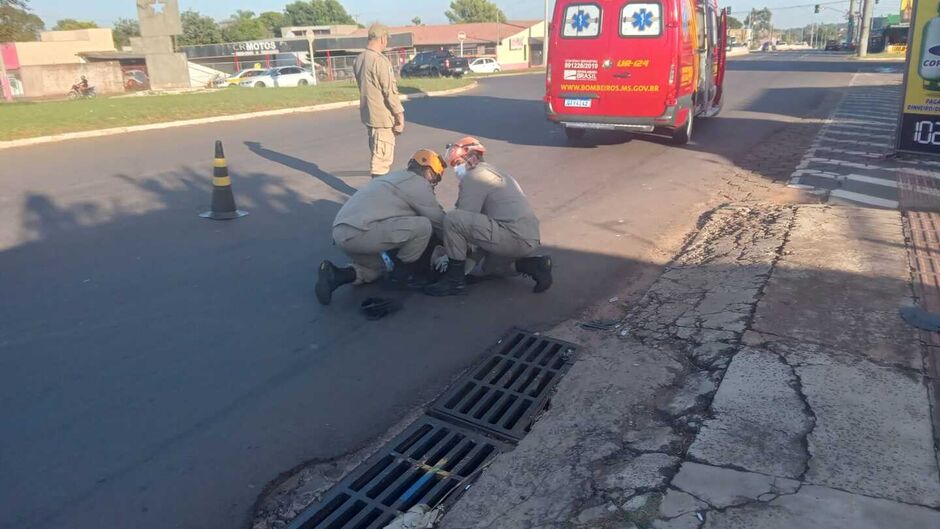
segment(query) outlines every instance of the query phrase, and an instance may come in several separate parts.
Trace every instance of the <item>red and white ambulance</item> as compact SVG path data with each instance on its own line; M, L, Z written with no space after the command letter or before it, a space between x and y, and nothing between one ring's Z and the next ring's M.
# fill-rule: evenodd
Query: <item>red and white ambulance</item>
M581 139L589 129L668 133L676 144L686 144L690 139L695 118L717 115L722 105L722 88L726 64L727 12L718 10L717 0L557 0L549 33L549 62L546 77L546 106L548 119L562 125L569 139Z

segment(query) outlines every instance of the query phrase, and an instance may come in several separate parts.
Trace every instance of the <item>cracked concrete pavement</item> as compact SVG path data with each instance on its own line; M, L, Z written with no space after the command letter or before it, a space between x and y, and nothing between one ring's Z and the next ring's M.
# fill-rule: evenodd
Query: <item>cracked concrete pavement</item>
M622 309L622 329L598 333L567 324L552 333L586 345L577 363L561 383L551 408L513 452L499 457L442 522L445 529L465 529L490 527L527 529L572 528L641 529L821 527L926 529L940 526L940 481L922 344L897 316L898 307L913 303L903 230L898 212L824 206L753 204L720 208L707 217L681 253L636 305Z

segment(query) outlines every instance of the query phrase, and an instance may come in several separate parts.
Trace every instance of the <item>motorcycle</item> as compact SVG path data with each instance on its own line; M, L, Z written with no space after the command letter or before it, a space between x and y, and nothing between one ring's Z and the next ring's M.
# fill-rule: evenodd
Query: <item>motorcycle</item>
M83 99L92 99L96 97L96 92L94 86L83 87L80 83L75 83L71 88L68 94L68 99L72 100Z

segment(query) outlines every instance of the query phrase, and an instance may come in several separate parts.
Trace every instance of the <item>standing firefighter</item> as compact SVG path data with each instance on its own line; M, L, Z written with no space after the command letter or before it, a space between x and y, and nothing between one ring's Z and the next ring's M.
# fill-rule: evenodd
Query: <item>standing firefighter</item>
M404 131L404 110L400 101L393 65L384 54L388 44L389 34L388 29L380 24L374 24L369 28L367 49L359 55L354 66L354 72L360 92L360 105L361 119L368 129L368 137L371 156L371 173L373 178L387 174L393 165L396 137Z
M466 288L465 267L471 245L480 251L472 257L482 263L482 275L499 276L526 275L535 281L534 293L542 293L552 286L552 263L550 257L534 255L540 247L539 222L521 188L513 177L484 162L485 148L475 138L465 138L449 147L444 160L454 168L459 183L459 193L456 209L447 213L444 222L444 244L449 262L444 278L424 290L427 294L435 296L449 296L463 293Z
M430 255L427 251L432 234L441 234L445 214L434 193L434 187L440 182L446 167L442 156L430 150L420 150L409 161L408 170L395 172L374 179L354 194L341 209L334 220L332 232L334 243L350 257L353 265L340 269L328 260L320 265L316 293L319 302L324 305L330 304L333 292L342 285L353 283L359 284L373 282L382 277L386 269L382 254L388 251L395 266L390 278L411 287L424 287L428 282L420 283L422 273L430 270Z

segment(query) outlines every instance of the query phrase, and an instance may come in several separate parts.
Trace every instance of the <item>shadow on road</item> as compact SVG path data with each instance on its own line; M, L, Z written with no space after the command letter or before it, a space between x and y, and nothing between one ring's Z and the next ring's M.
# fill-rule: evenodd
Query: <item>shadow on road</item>
M413 102L405 108L408 121L437 129L453 131L455 137L471 136L502 141L518 145L547 147L588 149L606 145L618 145L630 142L634 136L626 133L599 131L592 142L569 144L561 128L546 119L544 103L530 99L517 99L488 96L464 95L445 98L431 98ZM479 109L469 116L458 111L462 108ZM451 142L451 138L442 138L442 143Z
M0 286L5 303L0 306L1 417L16 428L4 430L5 449L18 457L4 461L0 490L11 507L0 524L12 527L53 527L66 518L75 529L107 526L106 520L118 520L126 527L237 527L244 524L260 486L304 460L330 458L364 445L444 389L452 377L477 360L494 339L514 325L542 331L636 281L647 285L661 268L654 263L568 249L551 249L557 268L557 285L545 295L532 295L530 282L521 278L482 283L464 297L443 299L385 291L379 286L342 289L327 310L317 305L312 293L315 263L324 257L341 258L329 245L326 227L340 205L325 200L311 204L267 175L255 174L240 179L240 198L252 216L228 223L206 222L195 215L209 195L205 177L191 173L173 176L172 184L149 179L138 184L152 192L155 209L141 213L126 211L100 224L90 221L105 208L92 202L64 205L42 194L27 198L27 214L37 240L0 253ZM405 300L405 310L385 320L369 324L357 311L359 301L378 292ZM859 283L859 276L816 271L824 277L819 295L844 296L847 282ZM741 267L722 270L706 264L693 272L705 274L740 274Z
M263 147L259 142L249 141L243 143L248 147L250 151L270 161L281 164L290 168L310 175L339 192L350 196L356 192L356 188L352 187L336 176L321 169L317 164Z
M835 53L807 50L796 50L770 53L756 52L742 56L729 58L728 65L728 71L779 72L812 73L837 73L874 72L884 73L888 71L902 73L904 68L903 60L893 61L862 61L855 59L853 53Z
M192 168L144 179L120 174L120 183L140 191L121 205L93 197L75 200L36 193L23 198L23 224L30 241L0 252L0 373L0 416L4 417L4 448L18 457L4 462L0 491L14 509L3 513L0 527L50 527L67 517L70 527L100 527L107 518L129 527L166 527L165 512L175 512L171 525L194 527L237 526L245 521L259 486L305 459L333 457L366 443L443 389L451 378L476 360L495 337L515 325L543 331L620 286L654 275L658 265L572 250L549 249L557 264L557 283L546 295L534 296L531 282L523 278L483 283L463 298L437 299L372 286L339 290L331 307L319 307L313 295L316 264L322 259L345 260L331 244L328 227L341 204L326 200L310 201L278 178L262 173L240 174L234 185L239 207L251 215L232 222L211 222L197 216L209 206L211 177ZM375 293L404 299L405 310L383 321L368 323L358 310L359 302Z
M477 360L491 341L513 325L543 331L633 283L647 285L662 267L652 262L562 248L548 249L556 264L556 284L546 295L534 296L526 279L485 282L461 298L436 299L381 290L380 286L341 289L329 309L318 306L313 295L316 263L325 258L345 261L331 244L328 227L341 204L325 200L311 201L279 179L264 173L241 174L234 185L239 207L252 215L233 222L211 222L197 217L209 205L210 175L188 169L152 178L118 177L144 197L119 205L92 198L70 201L36 193L24 198L23 225L30 242L0 252L0 374L0 415L4 420L4 451L17 456L3 460L0 493L11 507L0 520L3 527L236 527L245 522L260 486L303 460L331 458L365 444L439 393L454 376ZM563 134L545 121L541 102L492 97L464 96L409 103L409 120L462 135L472 134L519 144L569 149ZM703 141L688 148L725 155L769 178L771 172L759 157L781 151L771 140L775 129L756 119L719 118L702 122ZM354 189L315 164L245 142L257 155L306 173L349 195ZM371 324L358 313L359 302L379 291L405 300L403 312ZM811 138L817 125L775 124ZM837 293L848 278L832 274L831 289ZM779 157L779 167L792 166L791 153ZM624 166L629 168L630 145L624 145ZM460 105L460 97L475 99L474 105ZM614 144L617 134L599 137Z
M407 115L410 122L441 130L452 131L454 137L470 135L486 140L497 140L516 145L544 147L557 150L586 149L609 146L624 146L624 156L629 156L628 145L635 140L646 143L669 144L668 138L663 136L592 130L584 141L568 141L562 128L546 120L544 103L538 99L519 99L509 96L487 96L468 94L453 97L425 99L408 103ZM745 99L740 107L730 103L717 118L698 118L693 144L680 148L717 154L736 162L747 159L754 148L762 148L767 142L778 143L774 137L786 129L802 137L815 134L818 125L798 123L781 118L798 118L823 119L838 99L859 88L811 86L788 88L771 88L759 92L757 97ZM821 72L844 73L855 72L866 65L848 61L823 61L815 62L771 60L729 61L731 71ZM765 120L751 116L733 116L740 111L769 114ZM735 101L735 78L729 78L728 101ZM463 111L468 108L475 109L471 115ZM442 145L450 138L442 138Z

